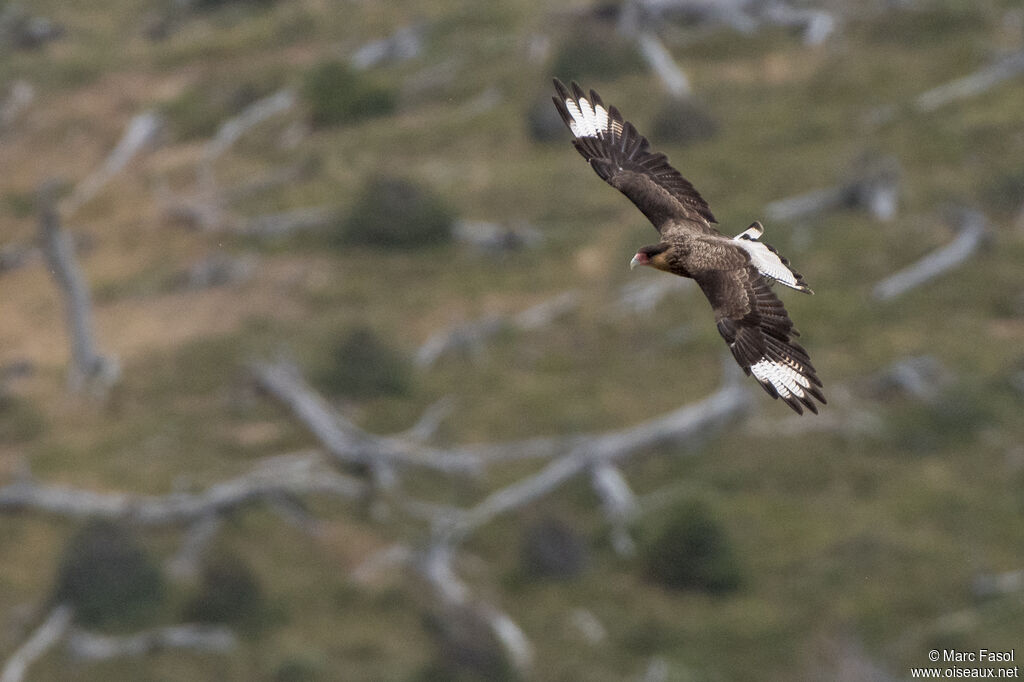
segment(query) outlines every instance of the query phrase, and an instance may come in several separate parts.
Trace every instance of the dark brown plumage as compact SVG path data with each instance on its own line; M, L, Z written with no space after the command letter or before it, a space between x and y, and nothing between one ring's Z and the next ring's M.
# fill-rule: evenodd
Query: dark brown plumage
M703 197L668 161L664 154L650 151L648 141L613 107L606 107L593 89L587 94L574 82L569 89L556 78L554 104L575 137L573 144L599 176L630 199L662 235L660 243L640 248L630 265L646 265L695 280L711 304L719 330L740 366L760 383L771 396L782 399L801 415L804 408L817 413L816 401L826 403L820 381L805 349L793 339L798 335L784 307L770 286L774 281L807 293L812 293L804 281L773 248L759 241L763 228L756 222L736 238L728 238L712 226L717 222Z

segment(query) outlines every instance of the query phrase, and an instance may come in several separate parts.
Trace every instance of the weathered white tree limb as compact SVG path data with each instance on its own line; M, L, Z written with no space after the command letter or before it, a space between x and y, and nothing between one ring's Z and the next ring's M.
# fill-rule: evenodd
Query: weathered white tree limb
M442 424L451 414L455 405L455 401L451 396L447 396L430 405L422 414L417 422L407 430L396 435L400 438L415 442L424 443L433 438Z
M925 256L915 263L877 283L873 290L873 297L878 300L891 300L927 282L964 263L985 241L989 233L987 218L981 212L974 210L963 210L958 235L951 243Z
M643 31L637 34L636 38L640 53L648 65L661 81L667 92L676 99L683 99L693 94L689 79L673 58L671 54L658 37L651 31Z
M121 139L100 167L77 185L70 196L63 202L61 207L65 216L69 216L91 199L115 176L122 171L138 153L155 142L164 126L164 119L155 112L150 111L135 116L129 123Z
M436 544L413 556L412 568L427 582L441 602L451 608L465 609L488 625L497 640L501 644L511 663L522 672L529 669L533 662L534 656L532 644L514 620L501 610L482 600L473 598L468 587L461 581L452 567L453 555L451 547L444 544Z
M485 252L492 253L499 253L516 249L534 247L543 241L543 233L530 225L521 223L503 224L485 221L463 220L456 220L452 227L452 235L455 240Z
M372 470L397 466L417 466L430 468L449 473L476 473L480 467L479 459L470 455L455 453L431 447L399 437L369 434L342 417L311 387L305 382L295 367L288 363L281 362L274 364L255 364L252 369L256 382L260 387L289 408L320 442L332 457L342 464L368 467Z
M216 513L211 513L192 523L186 531L178 551L165 563L166 571L172 576L182 579L193 578L199 574L203 554L223 525L223 515Z
M400 62L414 59L422 53L424 40L424 27L420 24L413 24L401 28L391 35L385 38L371 41L363 45L354 52L349 61L350 65L357 70L366 70L390 62Z
M592 486L601 499L605 514L610 524L612 546L618 555L625 557L634 556L636 547L629 530L629 525L635 517L638 511L637 499L621 471L616 467L606 462L601 462L593 467L591 473Z
M801 29L804 45L814 46L822 44L835 30L837 26L837 19L830 13L822 10L794 7L787 3L776 0L755 3L756 13L763 22L771 24L788 27L795 27Z
M538 473L492 493L474 507L461 512L439 524L434 541L444 544L456 544L499 516L528 504L548 494L588 468L622 461L639 452L671 443L689 445L745 413L750 407L750 394L744 389L730 382L709 397L697 403L683 407L662 416L625 429L594 435L583 439L570 451L553 461Z
M801 28L804 43L808 45L820 45L836 30L837 20L831 13L821 10L795 7L781 0L633 0L624 7L619 27L650 25L666 20L679 19L690 25L702 25L711 27L724 25L745 34L753 33L765 24Z
M504 330L509 328L521 331L532 331L546 326L578 309L580 304L578 291L572 290L562 293L509 317L491 315L436 332L423 343L415 354L415 364L420 367L429 368L442 358L448 355L460 353L478 355L487 341Z
M0 513L27 510L78 519L121 519L147 526L168 526L190 524L217 514L224 514L246 505L268 500L280 495L297 495L320 494L337 496L347 499L359 499L367 493L364 483L332 470L318 453L303 453L270 458L261 463L251 472L212 486L200 493L173 493L163 496L151 496L123 493L99 493L58 485L40 484L26 477L0 487Z
M207 653L225 653L237 646L237 639L231 629L226 627L195 624L183 624L152 629L128 635L102 635L73 628L67 637L67 649L74 658L91 662L123 657L138 657L157 651L169 649L187 649Z
M790 221L841 208L866 209L876 220L889 221L895 218L898 204L900 168L895 158L887 157L875 162L869 163L849 181L834 187L817 190L769 203L765 208L769 219L780 221Z
M314 206L292 209L279 213L257 216L249 219L235 231L241 235L266 239L279 238L287 236L297 232L303 232L323 230L336 223L338 219L338 211L335 207L327 206Z
M925 112L932 111L952 102L978 95L1024 72L1024 52L1019 52L1004 58L969 75L932 89L919 96L916 103L918 109Z
M296 95L290 90L285 89L252 103L237 116L223 123L215 135L206 145L199 165L198 176L199 187L202 193L213 194L216 187L213 169L214 162L236 143L248 130L273 117L287 111L293 107L296 101Z
M481 352L486 341L497 334L506 327L507 321L502 317L495 315L489 315L479 319L454 326L434 333L420 346L414 357L414 361L417 366L423 368L430 368L443 357L454 354L464 354L477 357Z
M47 181L41 187L38 194L39 221L41 246L49 267L64 298L70 340L72 361L69 377L69 386L75 391L88 387L101 396L117 381L120 372L118 360L112 356L104 356L98 351L94 337L91 298L86 280L75 260L72 240L68 233L61 228L55 197L55 182Z
M63 638L67 632L72 620L73 610L71 606L63 604L54 608L46 619L33 633L14 653L7 661L0 676L0 682L21 682L30 666Z

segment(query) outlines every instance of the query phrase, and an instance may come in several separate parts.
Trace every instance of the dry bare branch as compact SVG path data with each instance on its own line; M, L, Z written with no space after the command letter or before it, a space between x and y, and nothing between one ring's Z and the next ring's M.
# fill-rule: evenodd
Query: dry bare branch
M636 546L629 532L629 525L636 516L638 509L636 497L622 473L618 468L606 462L602 462L593 467L591 474L592 486L601 499L605 514L611 526L611 539L613 549L621 556L628 557L634 555Z
M320 442L331 456L343 465L366 467L373 471L396 466L415 466L431 468L444 472L466 474L478 471L481 463L478 458L471 455L451 452L434 448L399 437L369 434L342 417L311 387L305 382L295 367L288 363L280 362L275 364L255 364L252 369L256 382L260 387L289 408Z
M237 116L223 123L215 135L205 146L198 170L198 181L201 192L210 195L214 193L216 184L212 165L250 129L271 118L287 111L293 107L296 101L296 95L290 90L284 89L251 104Z
M67 635L67 648L73 657L85 661L100 661L113 658L142 656L155 651L170 649L185 649L210 653L222 653L232 650L237 644L237 639L231 629L227 627L195 624L185 624L157 628L127 635L103 635L75 629Z
M958 236L949 244L925 256L915 263L877 283L873 289L873 297L878 300L891 300L963 264L985 241L989 233L987 218L979 211L967 209L961 212Z
M71 606L62 604L55 607L46 619L33 633L14 653L7 661L0 676L0 682L21 682L30 666L63 638L67 632L72 620L73 610Z
M457 220L452 227L452 235L455 240L487 253L498 253L525 248L533 247L543 242L543 233L528 224L522 223L515 223L506 225L487 221Z
M350 499L360 499L366 492L365 484L332 470L319 454L310 452L276 457L263 461L250 473L213 485L201 493L173 493L162 496L150 496L125 493L100 493L64 486L38 483L27 477L0 487L0 513L27 510L78 519L121 519L147 526L167 526L191 524L214 515L227 513L243 506L285 495L325 494Z
M69 374L69 385L74 392L87 387L101 396L116 383L120 372L116 357L102 355L97 348L94 336L91 297L86 281L74 258L74 247L70 235L61 228L55 197L55 181L48 181L43 184L38 193L39 223L41 247L49 267L63 296L64 300L71 346L72 365Z
M661 81L667 92L676 99L682 99L688 97L692 94L692 89L688 78L681 68L677 65L671 54L658 37L652 31L642 31L636 37L640 53L648 65Z
M715 393L701 401L640 424L619 430L581 438L569 452L553 461L538 473L492 493L474 507L461 512L439 524L435 541L445 544L456 544L495 518L532 502L548 494L588 468L622 461L641 451L672 443L688 446L746 412L750 406L750 396L745 389L729 382Z
M315 206L293 209L279 213L258 216L251 218L237 229L238 234L265 239L280 238L298 232L323 230L338 222L338 211L335 207L327 206Z
M165 566L168 573L178 578L193 578L199 574L202 557L205 551L223 525L223 518L220 514L212 513L199 519L190 525L185 534L177 553L166 562Z
M901 170L898 161L891 156L861 163L853 178L842 184L771 202L765 208L770 219L781 221L790 221L810 217L827 211L845 208L867 210L876 220L887 221L894 219L897 211Z
M357 70L366 70L386 63L407 61L417 57L423 52L424 35L425 31L422 24L414 24L400 28L391 35L385 38L372 41L363 45L354 52L349 61L352 67Z
M978 95L1024 72L1024 50L1006 57L969 75L929 90L918 97L916 104L918 109L926 112L933 111L952 102Z
M532 644L514 620L503 611L481 600L473 598L468 588L459 578L452 567L453 555L451 548L444 544L436 544L414 555L412 567L428 584L442 603L449 608L462 610L486 623L514 666L520 670L527 670L532 664L534 656Z
M522 331L532 331L546 326L578 309L579 305L579 293L573 290L562 293L509 317L494 315L488 315L477 320L457 325L434 333L420 346L415 355L415 362L418 367L429 368L444 356L460 353L479 356L486 341L508 328Z
M137 154L148 146L152 146L164 127L164 119L156 112L148 111L132 118L120 140L101 166L77 185L72 193L63 203L61 207L65 216L69 216L91 199L115 176L122 171Z

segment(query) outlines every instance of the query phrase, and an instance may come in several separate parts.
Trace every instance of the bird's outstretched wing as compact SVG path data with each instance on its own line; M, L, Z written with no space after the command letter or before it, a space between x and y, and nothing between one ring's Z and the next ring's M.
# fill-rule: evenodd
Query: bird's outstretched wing
M568 89L559 79L553 79L557 94L553 100L562 118L575 137L574 146L604 180L627 196L662 233L668 227L680 228L684 226L702 232L716 232L710 225L716 221L706 202L689 181L670 165L665 154L650 151L648 141L613 107L606 107L593 89L587 95L574 81Z
M752 375L772 397L780 398L801 415L805 407L815 414L819 411L815 402L826 403L821 383L805 349L793 339L800 335L794 328L786 310L765 279L752 264L740 268L708 270L694 277L712 305L718 329L738 363L748 375Z

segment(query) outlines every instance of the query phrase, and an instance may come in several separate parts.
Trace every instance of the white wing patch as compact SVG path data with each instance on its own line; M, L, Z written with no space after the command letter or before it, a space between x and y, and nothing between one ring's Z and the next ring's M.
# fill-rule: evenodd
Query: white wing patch
M797 364L791 360L787 362L772 360L763 356L759 361L750 366L751 372L760 382L771 385L784 400L793 396L800 398L806 397L805 389L810 388L810 380L800 372Z
M599 138L604 136L609 131L609 116L607 110L599 104L594 106L584 97L580 97L578 101L572 97L564 100L567 109L573 120L570 124L570 129L574 136Z
M742 233L733 238L750 256L751 262L762 275L789 287L809 293L810 289L803 283L799 282L796 273L783 262L779 255L766 245L758 240L763 233L763 228L759 223L755 223Z

